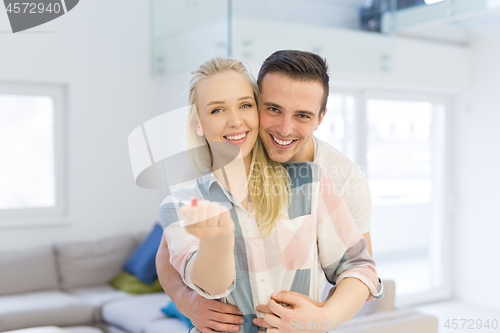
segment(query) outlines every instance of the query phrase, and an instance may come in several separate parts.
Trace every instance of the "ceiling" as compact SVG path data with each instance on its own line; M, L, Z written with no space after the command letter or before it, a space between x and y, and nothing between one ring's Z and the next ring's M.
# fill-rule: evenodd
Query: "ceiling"
M409 24L392 32L398 35L412 37L466 45L470 43L475 37L485 37L500 36L500 7L489 8L485 7L469 11L466 11L459 14L448 13L447 15L427 19L420 19L418 23Z

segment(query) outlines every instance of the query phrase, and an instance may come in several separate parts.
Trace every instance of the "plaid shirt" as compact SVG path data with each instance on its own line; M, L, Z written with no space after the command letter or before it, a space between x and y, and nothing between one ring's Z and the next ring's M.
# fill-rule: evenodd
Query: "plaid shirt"
M186 284L204 297L214 299L221 298L223 302L236 305L243 314L245 321L239 332L257 332L257 327L251 323L257 316L255 307L260 304L267 304L272 294L287 290L301 293L318 302L324 285L324 275L331 284L337 284L346 277L355 277L362 281L371 291L367 301L382 298L384 293L383 285L377 275L374 262L367 251L367 243L358 230L342 197L326 172L322 172L318 165L311 163L284 164L291 178L291 203L285 206L271 233L265 238L261 237L254 217L223 187L211 172L199 178L190 186L175 191L164 200L160 207L160 216L170 253L170 261L180 274ZM216 202L229 209L235 225L235 277L231 285L223 294L211 295L192 283L187 273L190 264L199 246L199 239L185 231L181 224L183 217L178 211L181 206L190 203L190 199L195 196L203 200ZM264 314L257 313L262 318Z

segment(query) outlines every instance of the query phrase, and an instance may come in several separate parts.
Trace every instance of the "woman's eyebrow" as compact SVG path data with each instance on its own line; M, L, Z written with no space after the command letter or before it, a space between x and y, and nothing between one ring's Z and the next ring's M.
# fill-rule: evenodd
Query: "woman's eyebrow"
M227 102L223 101L213 101L209 103L208 102L207 106L218 104L223 104ZM238 101L242 100L251 99L253 100L255 98L252 96L247 96L239 98L238 97Z
M206 105L208 106L216 104L223 104L226 102L224 101L213 101L209 103Z

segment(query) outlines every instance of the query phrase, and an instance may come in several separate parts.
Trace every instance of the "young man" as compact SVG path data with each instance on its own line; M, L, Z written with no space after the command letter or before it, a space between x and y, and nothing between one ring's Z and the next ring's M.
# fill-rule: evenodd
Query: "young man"
M259 72L258 81L261 92L259 104L260 127L259 134L270 158L279 162L314 162L325 168L333 181L339 188L359 230L367 242L370 255L372 255L369 228L369 223L371 208L371 198L367 180L360 168L332 146L314 137L313 133L323 120L327 110L326 104L329 93L327 66L323 58L308 52L288 50L276 52L265 60ZM194 326L202 332L222 331L237 332L243 318L236 307L213 300L206 299L185 285L180 276L170 263L168 248L163 237L157 256L157 269L161 284L181 312L190 318ZM271 314L265 318L270 322L280 320L264 305L260 305L259 310ZM263 327L274 327L262 319L255 319L253 324Z

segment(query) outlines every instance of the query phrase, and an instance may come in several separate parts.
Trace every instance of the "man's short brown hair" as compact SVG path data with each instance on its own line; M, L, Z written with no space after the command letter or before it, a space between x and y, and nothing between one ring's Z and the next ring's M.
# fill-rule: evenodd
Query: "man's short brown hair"
M304 81L314 81L318 82L322 85L324 92L321 108L319 114L320 116L324 112L329 94L329 84L328 67L325 60L318 55L310 52L295 50L281 50L275 52L264 61L260 69L258 76L257 82L260 88L261 87L262 81L266 74L271 73L278 73L295 80Z

